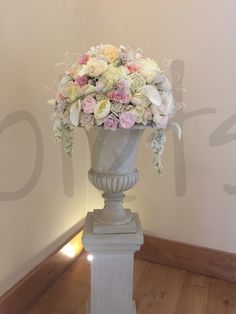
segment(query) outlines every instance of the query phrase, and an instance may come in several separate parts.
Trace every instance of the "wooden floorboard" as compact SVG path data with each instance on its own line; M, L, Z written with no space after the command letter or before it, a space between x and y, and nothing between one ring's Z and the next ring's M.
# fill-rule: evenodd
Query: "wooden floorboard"
M235 314L236 312L236 285L232 283L217 279L211 278L210 281L208 299L207 311L206 314Z
M236 284L234 283L199 275L174 268L156 264L137 259L136 258L134 270L134 296L136 300L137 308L137 314L236 314ZM26 314L85 314L85 310L86 302L89 296L90 288L90 266L84 253L55 283L34 305Z
M180 298L177 307L175 314L179 314L189 313L194 314L205 314L207 309L207 305L209 286L209 278L207 277L187 272L185 276L184 284L182 289Z

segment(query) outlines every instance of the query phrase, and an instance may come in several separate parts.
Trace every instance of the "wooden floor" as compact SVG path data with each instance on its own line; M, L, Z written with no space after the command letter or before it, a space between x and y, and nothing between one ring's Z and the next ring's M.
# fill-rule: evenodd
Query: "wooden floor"
M236 284L187 272L185 271L150 263L140 260L135 260L134 281L134 297L136 301L137 309L137 314L236 314ZM90 277L89 264L84 253L72 266L38 301L26 314L85 314L85 303L89 296L90 286Z

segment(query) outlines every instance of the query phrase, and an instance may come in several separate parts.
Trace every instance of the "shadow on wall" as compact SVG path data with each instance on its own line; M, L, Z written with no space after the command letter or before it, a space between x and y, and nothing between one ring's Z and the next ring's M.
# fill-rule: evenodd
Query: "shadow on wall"
M0 201L13 201L18 200L23 198L27 195L33 190L37 183L40 177L42 169L44 156L44 152L43 139L41 131L38 123L34 117L30 112L26 111L16 111L7 115L0 123L0 135L8 128L16 124L24 121L28 122L32 129L32 131L35 137L36 145L36 157L32 173L26 184L21 188L17 190L11 191L0 191ZM63 178L63 182L64 192L67 197L71 198L74 196L73 189L74 185L73 174L73 170L72 159L65 156L63 149L63 142L61 145L62 164Z

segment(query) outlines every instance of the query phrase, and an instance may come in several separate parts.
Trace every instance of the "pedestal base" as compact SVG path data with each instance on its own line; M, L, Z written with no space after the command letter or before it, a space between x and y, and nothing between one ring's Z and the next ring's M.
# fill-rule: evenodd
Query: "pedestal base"
M90 309L90 299L87 303L86 310L86 314L91 314ZM135 301L133 299L133 313L131 314L137 314Z
M128 234L123 233L113 234L95 234L93 231L93 213L88 213L85 224L83 239L84 248L93 255L93 259L91 263L91 294L89 306L87 310L87 314L132 314L136 313L135 307L133 301L133 266L134 252L138 250L143 242L143 235L138 215L134 213L134 218L137 228L137 232Z

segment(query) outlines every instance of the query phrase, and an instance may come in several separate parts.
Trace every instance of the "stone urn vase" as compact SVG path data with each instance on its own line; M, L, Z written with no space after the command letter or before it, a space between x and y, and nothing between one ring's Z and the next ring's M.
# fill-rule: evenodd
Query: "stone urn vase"
M88 175L90 181L98 190L105 191L102 195L104 199L104 208L95 210L93 214L93 231L96 233L136 233L136 223L131 210L123 207L124 191L132 188L137 183L139 176L138 170L135 168L136 154L139 140L146 127L135 126L135 127L128 129L117 128L117 131L108 130L101 127L93 128L86 130L91 154L91 168Z
M88 175L91 183L98 189L103 191L104 205L104 209L97 209L87 214L83 236L83 243L85 248L93 257L91 264L91 288L90 299L87 305L86 314L136 314L136 307L133 298L133 268L134 252L138 250L143 243L143 234L139 218L137 213L132 213L130 209L124 208L123 204L124 192L132 187L137 183L139 175L135 165L136 156L138 144L145 127L135 127L128 129L119 128L115 131L107 130L101 127L86 130L90 148L91 156L91 168Z

